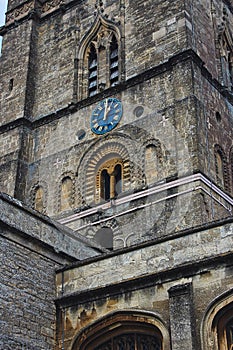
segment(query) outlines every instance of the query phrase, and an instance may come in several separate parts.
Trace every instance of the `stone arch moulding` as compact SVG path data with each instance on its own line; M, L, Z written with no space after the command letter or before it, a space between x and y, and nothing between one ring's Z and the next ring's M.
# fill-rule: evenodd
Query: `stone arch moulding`
M109 313L105 316L91 324L79 332L75 337L70 347L70 350L83 350L90 349L89 345L93 343L97 338L101 337L105 334L109 334L113 330L114 333L121 333L121 330L125 332L126 326L129 330L131 326L141 331L145 330L145 331L153 330L154 334L161 338L162 346L162 350L170 350L170 342L169 333L167 328L165 324L157 313L141 310L126 309L128 310L120 310Z
M80 184L82 184L81 193L82 196L85 200L86 204L90 205L95 202L96 194L96 176L99 168L103 163L109 159L120 158L123 165L123 171L124 191L128 191L131 187L132 177L134 177L133 172L130 155L133 150L130 144L126 138L115 137L111 137L104 140L100 140L90 147L86 154L82 158L78 167L77 174L77 179Z
M149 139L143 144L141 152L143 173L143 177L146 185L149 185L150 183L149 178L149 174L147 174L146 164L147 165L148 165L146 157L146 153L149 148L154 148L156 159L154 160L157 164L157 169L153 169L159 173L161 169L161 166L164 160L163 157L162 147L161 142L157 139ZM153 180L159 180L158 176Z
M216 144L214 147L215 166L216 172L217 184L223 185L222 186L223 188L228 191L229 189L229 180L228 167L227 158L225 153L223 149L220 145ZM222 164L222 169L219 169L218 158L218 156L220 156Z
M62 191L62 183L64 180L69 178L71 180L72 186L70 202L71 204L70 209L72 209L74 207L75 203L75 177L73 173L74 172L67 171L60 176L58 182L57 180L58 185L57 190L57 208L56 208L58 212L61 211Z
M30 193L30 197L31 207L36 210L36 195L38 190L40 189L43 191L41 192L43 196L42 201L42 207L40 211L44 214L46 213L47 204L48 192L47 185L44 181L40 181L36 183L31 187Z
M202 350L226 350L228 349L220 339L223 334L218 334L218 325L222 320L229 309L233 310L233 288L225 293L216 298L208 307L206 311L202 320L201 327L201 332ZM219 347L219 343L222 345Z
M77 62L77 77L76 79L77 91L78 92L74 91L74 97L77 93L78 100L85 98L87 94L87 88L86 84L87 76L87 68L86 66L88 50L92 41L95 42L95 45L106 45L106 40L109 45L113 34L116 39L118 44L119 60L119 81L123 80L123 69L124 53L122 49L123 46L122 41L122 36L119 24L116 23L105 18L99 13L91 27L81 40L79 45L78 45L76 58ZM109 33L108 34L107 38L101 37L104 31ZM99 34L98 44L96 38Z

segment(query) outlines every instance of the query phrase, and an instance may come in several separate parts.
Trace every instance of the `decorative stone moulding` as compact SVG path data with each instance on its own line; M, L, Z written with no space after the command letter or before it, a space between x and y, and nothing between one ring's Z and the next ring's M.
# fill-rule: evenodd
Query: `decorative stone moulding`
M41 12L43 14L47 13L59 8L59 6L63 5L63 1L61 0L50 0L46 2L45 2L42 7Z
M6 13L6 25L12 24L15 20L19 20L24 17L28 15L32 12L35 11L39 16L42 15L46 14L58 9L62 4L63 6L63 0L50 0L41 2L32 0L33 1L28 1L13 9Z
M33 10L35 7L35 3L34 1L30 1L25 3L24 3L16 8L11 10L12 11L7 12L6 17L6 24L10 24L10 23L23 17L29 14L29 12Z

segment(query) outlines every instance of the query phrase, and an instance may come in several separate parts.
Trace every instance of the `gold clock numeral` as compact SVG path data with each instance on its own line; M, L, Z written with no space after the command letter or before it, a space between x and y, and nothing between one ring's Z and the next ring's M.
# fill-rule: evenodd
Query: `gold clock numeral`
M101 131L102 131L103 127L104 126L99 126L98 130Z
M114 105L114 108L118 107L118 103Z
M119 115L115 115L113 119L116 120L118 120L119 119Z
M97 122L97 119L93 119L92 121L92 125L93 124Z
M121 111L118 109L114 112L119 113Z
M94 123L94 128L97 129L99 125L98 124L97 122L95 125Z
M104 130L108 130L108 126L106 126L105 125Z

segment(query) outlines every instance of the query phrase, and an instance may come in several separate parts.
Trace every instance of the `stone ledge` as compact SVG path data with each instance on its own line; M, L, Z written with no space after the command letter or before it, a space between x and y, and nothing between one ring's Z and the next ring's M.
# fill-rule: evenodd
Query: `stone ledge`
M33 241L40 245L42 245L57 253L65 256L69 256L71 261L84 259L96 256L106 251L104 248L75 233L70 229L41 214L40 213L28 208L21 202L5 194L0 193L0 217L1 227L7 228L7 232L1 233L7 238L15 241L19 241L19 235L28 237L28 240L21 240L21 243L27 244Z

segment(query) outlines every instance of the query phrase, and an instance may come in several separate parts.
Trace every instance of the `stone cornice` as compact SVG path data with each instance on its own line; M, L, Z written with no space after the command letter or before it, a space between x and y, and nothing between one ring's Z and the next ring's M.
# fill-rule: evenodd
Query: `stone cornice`
M219 256L212 258L208 259L204 259L200 261L184 264L181 266L172 268L165 271L160 272L156 273L152 273L146 276L141 276L137 278L98 288L70 294L58 297L55 301L56 305L61 308L66 308L84 303L87 301L90 302L102 299L108 297L116 296L123 293L131 292L135 290L153 287L153 286L176 280L180 278L189 278L197 274L203 274L213 268L219 265L231 266L232 264L233 253L230 253L223 256Z

